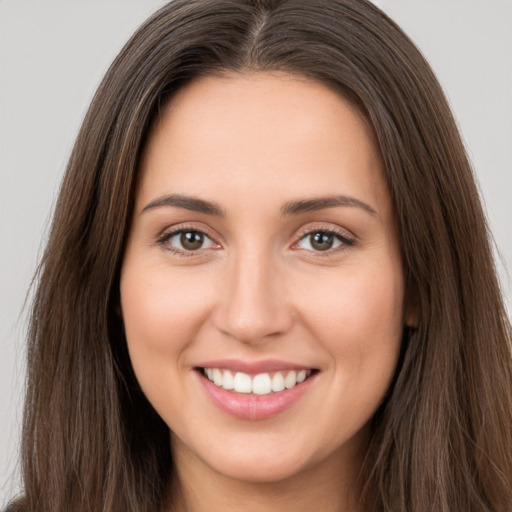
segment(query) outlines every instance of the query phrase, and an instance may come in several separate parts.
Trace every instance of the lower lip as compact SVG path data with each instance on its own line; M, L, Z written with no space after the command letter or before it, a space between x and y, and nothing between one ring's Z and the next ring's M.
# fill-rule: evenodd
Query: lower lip
M265 395L244 394L226 390L221 387L217 386L204 376L201 371L197 371L199 379L207 394L214 404L225 412L233 416L241 419L256 420L261 420L273 417L283 412L293 406L306 392L311 386L316 379L317 374L314 374L301 383L297 384L293 388Z

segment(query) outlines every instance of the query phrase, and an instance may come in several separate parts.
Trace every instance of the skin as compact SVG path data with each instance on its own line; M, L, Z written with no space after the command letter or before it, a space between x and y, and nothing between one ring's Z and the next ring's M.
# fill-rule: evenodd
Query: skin
M404 310L404 282L397 234L389 191L371 130L347 100L320 83L281 73L253 73L202 78L182 89L162 111L151 132L143 158L134 214L121 274L121 306L131 360L140 385L153 406L168 425L177 471L175 485L182 500L175 510L202 511L355 510L356 480L368 438L368 422L384 397L395 371L403 327L411 320ZM288 361L319 370L312 385L293 406L274 417L262 420L239 419L219 409L205 393L195 368L199 362L226 358L251 361L271 358ZM297 213L282 214L288 202L344 195L365 203L372 210L353 203ZM223 216L167 205L155 205L155 201L169 194L181 194L216 203ZM163 235L181 230L205 232L208 237L198 250L184 251L177 236L163 240ZM323 252L312 246L309 232L337 232L334 247Z

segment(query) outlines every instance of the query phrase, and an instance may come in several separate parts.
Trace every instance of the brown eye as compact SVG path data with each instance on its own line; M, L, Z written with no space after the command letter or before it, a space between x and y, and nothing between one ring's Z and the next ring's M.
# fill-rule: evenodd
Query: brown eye
M200 249L204 242L204 234L196 231L185 231L180 234L180 242L183 249L190 251L194 251Z
M178 230L164 235L159 241L160 244L172 252L184 254L198 252L204 249L209 249L217 247L210 237L201 231L195 230Z
M333 233L323 232L317 232L309 235L310 239L310 243L312 248L318 251L324 251L332 248L335 240Z
M353 240L334 231L324 230L319 230L317 231L312 231L302 236L297 245L300 249L316 252L326 252L340 248L341 249L355 245Z

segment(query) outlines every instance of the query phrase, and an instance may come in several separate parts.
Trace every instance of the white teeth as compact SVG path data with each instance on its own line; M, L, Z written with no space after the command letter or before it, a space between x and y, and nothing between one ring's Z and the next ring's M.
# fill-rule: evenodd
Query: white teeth
M290 371L284 380L285 388L289 389L296 385L297 382L296 373L295 371Z
M264 374L259 374L254 377L252 384L252 390L254 394L260 395L264 395L268 394L272 391L271 386L271 381L270 376L266 373L262 373Z
M277 392L281 391L285 389L284 378L281 372L277 372L273 377L271 386L273 392Z
M251 377L247 374L240 372L236 372L234 379L234 390L239 393L252 393L252 384Z
M207 378L216 385L227 390L232 390L238 393L262 395L283 391L285 389L290 389L302 382L311 374L311 370L289 371L284 375L285 372L275 372L272 377L269 373L264 373L258 374L252 377L248 374L242 372L238 372L233 376L232 372L218 368L205 368L204 373Z
M234 378L231 372L227 370L225 370L223 374L223 378L222 387L227 390L231 390L234 389Z
M214 369L213 370L213 382L218 386L222 386L223 380L223 376L220 370L216 368Z

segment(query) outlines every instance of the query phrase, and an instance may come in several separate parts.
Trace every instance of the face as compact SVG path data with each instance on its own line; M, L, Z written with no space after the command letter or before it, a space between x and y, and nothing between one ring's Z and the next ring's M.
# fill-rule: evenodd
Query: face
M389 192L371 130L349 103L324 85L287 74L255 74L202 78L180 91L162 112L152 129L142 163L135 209L121 274L121 305L130 357L138 380L149 401L169 427L176 458L229 477L252 481L277 481L323 465L353 466L367 438L367 425L387 391L395 369L404 322L404 285L397 234Z

